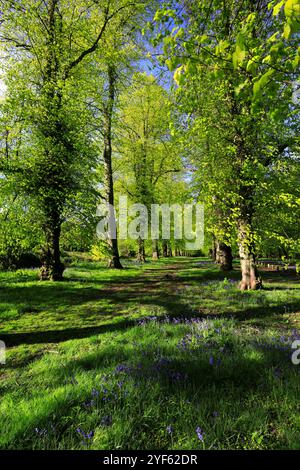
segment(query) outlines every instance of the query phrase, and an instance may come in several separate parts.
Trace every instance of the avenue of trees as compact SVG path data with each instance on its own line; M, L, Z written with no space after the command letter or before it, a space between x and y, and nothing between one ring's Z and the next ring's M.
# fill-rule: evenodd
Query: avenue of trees
M96 206L104 201L114 204L120 195L126 195L131 203L141 203L150 208L152 204L197 202L205 204L205 243L203 254L210 253L223 270L231 271L233 258L238 255L241 266L241 289L256 289L262 286L256 262L258 256L297 260L300 256L299 56L300 4L298 0L269 1L201 0L169 1L132 0L0 0L1 93L0 108L0 267L9 270L31 254L40 259L40 279L45 280L62 280L64 268L63 254L68 251L90 251L108 259L111 268L122 269L121 255L134 256L142 263L148 254L153 258L184 254L184 244L172 239L136 240L109 239L106 244L96 238Z

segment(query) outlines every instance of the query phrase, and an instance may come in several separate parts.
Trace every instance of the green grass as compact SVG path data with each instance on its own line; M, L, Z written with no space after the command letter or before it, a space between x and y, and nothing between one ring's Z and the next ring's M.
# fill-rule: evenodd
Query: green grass
M60 283L40 283L36 271L23 270L12 273L0 273L0 337L8 347L6 365L0 366L0 414L1 418L0 449L300 449L300 420L299 389L300 367L291 363L291 343L297 336L299 327L300 293L299 278L288 273L264 272L265 289L257 292L241 292L237 289L239 276L238 268L226 277L216 267L199 259L175 258L141 266L128 262L125 270L116 272L107 269L98 262L79 261L67 270L65 281ZM202 440L197 437L197 427L202 429Z

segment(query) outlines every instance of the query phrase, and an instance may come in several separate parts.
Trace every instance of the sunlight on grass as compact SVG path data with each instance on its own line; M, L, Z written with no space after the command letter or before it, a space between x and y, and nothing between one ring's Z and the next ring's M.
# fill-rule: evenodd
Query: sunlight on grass
M0 409L2 424L0 435L0 448L5 449L117 449L271 449L300 448L300 428L298 398L300 368L291 363L291 342L300 335L295 326L300 305L299 281L278 279L281 290L266 290L255 292L240 292L237 288L238 272L227 279L212 266L197 266L197 260L171 260L176 269L171 278L165 276L166 262L158 262L117 272L81 263L69 269L63 283L44 284L36 280L34 272L1 273L1 335L8 345L7 364L1 367L0 393L1 397ZM78 281L87 278L86 284Z

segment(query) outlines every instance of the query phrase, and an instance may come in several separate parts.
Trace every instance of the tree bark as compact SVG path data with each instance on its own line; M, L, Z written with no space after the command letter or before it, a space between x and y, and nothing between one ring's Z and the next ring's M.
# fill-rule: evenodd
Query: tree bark
M109 65L107 69L108 77L108 99L103 113L104 121L103 131L104 137L104 149L103 153L105 177L105 183L106 201L112 206L114 206L114 189L112 163L112 119L115 96L115 86L116 74L113 66ZM108 240L108 243L110 251L109 268L122 269L123 267L120 261L117 236L117 229L115 232L115 238L111 236ZM116 227L116 221L114 211L110 213L111 221Z
M168 257L168 245L166 240L163 240L162 243L162 247L163 257Z
M43 226L45 237L45 245L43 249L42 264L40 271L40 280L62 281L64 268L60 258L60 241L62 218L62 212L66 197L67 186L64 178L67 172L67 161L66 154L72 145L64 141L64 125L63 120L60 115L62 99L62 92L58 84L59 76L59 61L57 56L56 41L56 37L57 19L55 13L58 0L50 0L48 12L48 21L47 50L45 64L43 90L45 101L45 119L41 119L39 123L39 129L46 143L43 153L43 160L37 170L40 179L44 184L44 191L41 199L44 215L44 222ZM48 142L51 142L51 152L48 146ZM61 147L59 152L52 150Z
M152 239L152 259L154 260L158 260L159 258L159 253L158 242L155 238L153 241Z
M232 261L233 261L232 251L230 246L223 242L221 242L217 240L216 243L216 261L222 271L229 271L233 269Z
M181 251L179 247L175 245L175 257L177 257L181 256Z
M44 228L45 233L46 237L46 244L42 258L42 265L40 271L40 279L45 280L60 281L63 277L64 266L61 262L60 253L60 245L61 223L59 214L57 211L53 211L49 220L45 223Z
M138 249L137 260L142 263L145 263L146 260L145 255L145 244L143 239L139 237L138 240Z
M240 219L238 222L238 237L239 251L241 267L242 279L240 285L240 290L256 290L262 287L262 281L258 274L255 258L254 248L254 244L252 238L252 231L251 222L246 219Z

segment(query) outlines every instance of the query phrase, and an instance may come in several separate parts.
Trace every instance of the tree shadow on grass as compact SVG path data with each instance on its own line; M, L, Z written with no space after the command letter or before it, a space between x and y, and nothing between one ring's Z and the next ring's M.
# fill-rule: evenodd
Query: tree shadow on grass
M8 348L24 344L58 343L70 340L87 338L108 332L119 331L134 325L134 321L127 319L121 321L113 323L109 323L91 327L71 328L52 330L31 332L27 333L8 333L0 334L1 340L3 340Z
M110 301L114 303L117 309L126 302L136 303L139 298L140 302L139 307L160 307L165 313L157 316L158 321L164 321L166 317L171 320L176 319L207 318L215 317L222 318L234 318L240 321L247 320L259 323L264 326L263 321L267 320L271 321L276 320L287 311L296 311L300 310L300 300L287 302L281 302L277 305L273 306L260 305L237 312L233 309L225 312L214 315L213 312L201 311L201 309L195 309L187 303L182 302L180 296L173 295L167 296L155 295L150 292L149 299L142 295L142 298L137 297L135 293L130 294L121 292L110 293ZM133 326L145 318L145 315L134 319L130 317L104 323L106 315L112 312L101 308L101 314L99 317L99 323L95 322L95 326L85 327L86 326L71 328L53 329L23 333L0 333L1 338L9 348L22 344L58 343L74 339L84 338L101 334L111 331L120 331ZM82 322L83 326L85 320L83 315ZM235 302L240 302L239 298ZM265 326L270 326L267 322ZM122 315L118 312L118 316ZM113 308L110 304L110 309Z
M277 411L272 400L274 384L268 379L268 374L278 366L289 367L286 357L277 353L275 357L271 351L263 353L259 359L244 357L241 349L218 367L211 366L206 355L193 356L180 354L174 360L174 351L165 344L160 356L157 355L157 346L152 344L145 350L135 350L121 346L112 353L108 348L104 351L96 351L91 355L71 360L59 371L55 368L48 371L53 377L52 388L61 387L67 373L72 377L85 371L95 370L95 376L101 372L105 374L110 370L111 378L104 384L108 390L102 395L99 378L74 399L70 400L68 393L64 400L52 403L46 414L37 415L30 428L27 427L15 434L12 444L15 448L32 448L33 445L53 447L65 437L67 441L71 434L76 436L77 419L82 423L86 414L88 425L92 425L89 415L93 409L86 407L85 403L99 400L99 412L92 422L93 429L101 426L102 414L113 413L112 419L128 419L128 413L136 419L132 428L126 427L126 432L118 437L121 449L134 449L165 448L160 439L162 429L169 425L170 415L174 420L171 425L176 428L176 419L181 420L182 416L176 418L176 404L185 403L185 407L181 409L184 416L181 423L187 427L183 430L187 433L192 423L192 433L200 423L207 435L218 423L217 419L225 420L220 425L221 439L225 438L228 425L231 433L240 436L241 416L247 410L247 432L251 434L251 424L257 409L261 412L256 419L260 419L263 427L267 420L271 424L278 419L282 410ZM291 405L297 402L297 387L290 388L287 380L288 368L283 373L283 377L274 377L280 384L282 403L286 401ZM130 408L127 412L121 390L116 396L117 384L120 380L124 384L124 388L133 381L135 385L129 394ZM48 428L50 424L54 426L56 438L39 442L34 428L43 429ZM256 409L248 400L251 393L256 395ZM155 414L153 403L160 403L159 414ZM225 416L228 412L231 416L231 421L227 424ZM273 445L282 445L275 438ZM78 408L83 412L78 418ZM148 407L152 413L145 413ZM95 396L95 391L99 390L99 395ZM103 402L104 397L110 399ZM149 429L156 430L153 434ZM217 411L217 417L212 415ZM68 415L68 421L63 419ZM51 387L48 393L52 393Z
M204 318L214 314L213 308L202 307L201 299L191 305L189 299L174 289L195 282L201 292L201 280L203 285L210 281L220 281L229 275L217 271L205 271L198 270L197 274L184 272L178 276L172 277L161 276L151 277L143 275L128 279L117 279L113 281L98 281L106 287L98 288L90 286L74 284L70 281L61 283L1 287L0 292L4 305L13 304L20 312L20 329L22 320L22 313L33 313L42 317L44 310L60 308L60 315L55 316L56 312L51 313L55 321L61 321L61 328L53 328L53 324L43 330L23 333L0 333L1 339L10 347L22 344L36 344L62 342L72 339L83 338L104 333L108 331L118 331L131 326L136 323L129 318L116 319L124 314L128 316L126 309L135 307L136 313L142 308L148 309L150 315L152 307L160 309L161 319L168 315L169 319L180 317L189 318L193 317ZM239 320L251 320L260 322L266 319L278 319L282 313L300 311L300 300L280 301L275 305L270 306L265 304L263 300L261 305L239 308L242 301L252 298L253 293L233 291L227 292L230 297L229 309L216 315L224 318L233 317ZM64 318L62 314L63 308L68 321L74 321L75 326L63 328ZM89 314L90 302L100 302L93 310ZM234 271L230 274L231 279L237 278L240 272ZM72 311L73 306L82 308L82 313ZM268 273L269 277L278 279L278 273ZM91 326L85 326L87 321L95 323ZM212 300L223 300L221 296ZM117 320L111 322L112 317ZM224 301L228 301L225 296Z

